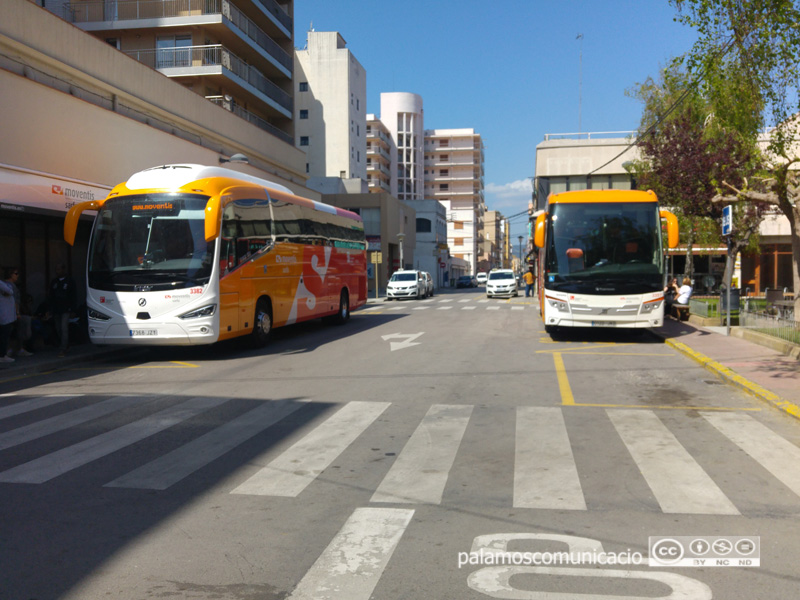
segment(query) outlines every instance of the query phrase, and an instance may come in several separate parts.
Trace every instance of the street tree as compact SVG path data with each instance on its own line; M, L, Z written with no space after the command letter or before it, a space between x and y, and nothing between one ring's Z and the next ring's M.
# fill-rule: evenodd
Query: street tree
M635 165L639 182L646 187L654 189L663 203L678 212L687 249L685 275L693 278L693 244L698 243L704 246L720 244L719 223L722 213L722 206L713 202L720 181L742 182L745 175L753 172L758 154L745 138L716 120L713 107L676 63L662 71L660 82L649 79L632 93L644 103L644 107L638 144L643 157ZM760 222L761 212L757 207L750 206L736 213L736 226L728 247L724 281L729 282L737 253L747 247Z
M704 89L712 102L717 106L716 115L723 123L734 128L754 145L762 141L763 167L753 174L736 181L723 177L718 182L719 190L714 199L717 204L733 203L776 207L789 220L793 265L793 283L795 294L795 315L800 314L800 182L797 169L800 158L800 148L796 141L798 131L800 106L800 11L797 0L670 0L678 11L677 20L694 28L699 38L686 56L686 69L692 74L702 78ZM768 135L759 141L759 131L768 130Z

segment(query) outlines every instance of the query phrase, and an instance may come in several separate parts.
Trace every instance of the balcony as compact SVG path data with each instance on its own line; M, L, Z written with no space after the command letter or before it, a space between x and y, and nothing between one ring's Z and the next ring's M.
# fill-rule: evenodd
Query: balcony
M249 96L265 104L283 118L293 118L293 98L273 83L257 69L251 66L221 45L207 45L133 51L124 53L170 77L200 76L223 79L237 88L241 94Z
M267 33L235 5L227 0L106 0L100 1L64 3L65 19L87 31L95 33L133 29L147 29L182 26L199 26L217 30L224 42L236 44L245 40L268 61L272 62L285 77L292 78L293 58ZM230 31L226 37L224 30Z
M229 97L221 96L207 96L206 99L267 132L277 137L290 145L294 145L294 141L291 135L269 123L265 120L257 115L246 110L240 106L233 103Z

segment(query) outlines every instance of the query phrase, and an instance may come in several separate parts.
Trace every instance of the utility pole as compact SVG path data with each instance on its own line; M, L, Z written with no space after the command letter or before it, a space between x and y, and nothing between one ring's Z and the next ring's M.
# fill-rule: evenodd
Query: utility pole
M578 126L578 133L580 134L582 131L581 115L582 103L582 48L583 34L579 33L576 38L580 42L579 45L579 103Z

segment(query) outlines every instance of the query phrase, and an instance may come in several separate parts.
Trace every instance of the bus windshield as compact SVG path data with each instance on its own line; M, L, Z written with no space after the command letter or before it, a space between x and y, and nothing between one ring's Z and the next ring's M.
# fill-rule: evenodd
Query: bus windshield
M100 210L94 225L89 251L88 282L91 288L108 291L165 290L202 286L209 282L213 263L214 244L206 242L204 231L204 210L209 197L195 194L164 193L135 195L108 199Z
M565 203L552 205L548 227L545 272L547 288L580 293L639 293L661 290L663 264L659 215L657 203Z

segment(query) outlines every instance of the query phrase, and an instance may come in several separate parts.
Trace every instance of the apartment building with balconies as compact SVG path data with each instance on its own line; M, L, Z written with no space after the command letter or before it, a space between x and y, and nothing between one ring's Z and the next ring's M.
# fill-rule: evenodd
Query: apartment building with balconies
M484 149L481 136L472 129L434 129L424 131L424 193L426 198L436 199L444 205L447 212L447 239L451 255L465 260L470 264L472 275L477 272L478 262L484 252L484 217L486 209L484 195Z
M295 144L307 154L307 172L310 178L309 186L314 187L315 178L338 178L344 180L359 180L367 184L367 159L366 71L347 46L344 39L339 32L319 32L311 30L307 34L306 46L295 53Z
M294 41L293 26L293 0L45 0L43 6L78 27L260 128L292 144L294 139L293 64Z
M396 147L388 129L380 119L375 114L368 114L366 126L366 165L368 188L371 193L390 193L392 189L392 156L396 156Z

